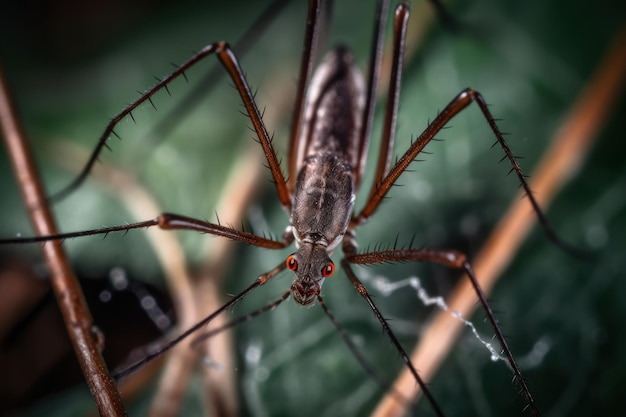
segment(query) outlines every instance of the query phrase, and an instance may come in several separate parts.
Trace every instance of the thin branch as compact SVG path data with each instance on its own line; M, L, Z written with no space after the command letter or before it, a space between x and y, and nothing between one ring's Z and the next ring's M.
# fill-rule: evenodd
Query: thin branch
M93 331L94 327L92 318L79 284L70 267L60 241L46 243L42 248L51 274L51 284L55 293L70 338L82 370L101 415L112 416L125 416L126 414L118 389L108 371L101 354L101 347ZM46 198L24 133L9 95L8 87L2 72L0 70L0 123L12 164L36 235L49 235L57 233L52 214L46 202Z

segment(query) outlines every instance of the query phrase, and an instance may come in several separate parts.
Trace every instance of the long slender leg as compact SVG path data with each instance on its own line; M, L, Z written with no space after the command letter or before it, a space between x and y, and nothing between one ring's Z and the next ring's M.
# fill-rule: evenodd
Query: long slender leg
M125 369L113 375L114 378L118 380L128 375L151 361L162 354L175 346L191 334L207 324L217 316L231 307L241 300L248 294L256 288L264 284L286 268L285 262L281 262L278 266L257 278L255 282L239 293L217 310L175 338L171 340L164 345L160 346L158 350L149 354L144 358Z
M522 391L533 416L539 416L539 411L535 402L508 345L483 292L465 255L457 251L449 250L442 250L422 248L423 249L399 249L379 251L361 254L354 253L346 255L346 263L361 264L371 264L389 262L418 261L436 263L452 268L464 270L469 278L483 308L493 328L510 365L514 372L515 378L520 384Z
M399 393L393 389L389 383L381 376L376 371L361 353L361 352L350 337L350 336L341 324L336 319L330 310L326 305L321 295L318 295L317 300L326 315L333 324L346 344L361 366L385 391L390 392L397 401L408 406L410 405L410 402Z
M561 240L553 230L533 194L523 172L509 146L506 142L492 115L484 98L480 93L468 87L458 95L444 108L397 162L385 177L380 184L376 185L366 204L358 215L351 222L352 227L365 223L376 210L387 193L400 176L423 149L448 122L474 101L478 106L505 153L505 157L512 164L512 169L516 174L548 238L560 248L570 253L577 255L581 254L580 250L569 245Z
M407 366L410 370L425 396L438 416L442 417L444 414L426 384L419 375L406 352L373 301L366 288L358 279L352 270L349 264L351 257L346 257L341 262L343 267L356 290L366 301L383 327L384 331L387 335Z
M473 89L469 88L463 91L448 104L413 143L380 183L376 185L375 189L366 204L356 218L353 223L361 224L367 221L375 211L389 190L399 177L423 149L450 120L474 101L478 103L486 119L513 166L522 184L526 184L522 171L505 141L491 114L483 97ZM534 200L530 191L524 187L530 198Z
M296 169L299 157L299 148L298 143L299 137L305 98L306 88L312 72L317 44L319 24L319 17L321 6L321 0L310 0L308 10L305 36L300 66L300 71L296 96L292 117L289 147L289 160L288 164L289 184L289 189L293 191L297 174Z
M408 26L410 8L407 3L401 3L396 7L394 21L394 31L392 55L392 62L385 114L385 118L379 155L373 186L369 193L372 194L389 170L394 144L399 98L401 86L402 66L405 48L406 33ZM377 85L380 71L384 33L389 2L380 0L377 15L377 23L372 47L368 85L368 92L366 104L364 111L360 145L361 149L359 154L364 156L359 162L359 166L355 169L357 181L357 189L362 178L366 162L366 154L363 149L368 147L373 119ZM430 0L443 22L451 29L455 30L459 27L439 0Z
M376 22L371 47L367 86L367 90L366 101L363 112L358 155L361 156L358 162L358 166L354 167L355 176L355 188L358 189L364 173L367 156L367 152L373 121L376 101L377 85L381 68L384 39L384 35L389 6L389 0L379 0L375 18Z
M374 180L370 194L370 198L389 170L394 143L400 90L401 86L402 65L405 47L405 42L409 16L409 7L405 4L399 4L395 12L394 27L392 68L390 75L390 82L388 90L386 111L379 156Z
M168 136L174 129L185 121L190 109L194 108L221 80L221 76L225 75L222 69L218 67L213 67L177 104L175 108L157 121L150 131L147 137L152 137L163 138ZM267 30L270 25L291 0L273 0L246 30L243 34L231 47L237 52L240 59L244 57L253 45Z
M237 59L227 42L219 42L204 47L187 61L152 87L145 93L112 119L101 136L88 161L78 176L65 188L51 197L54 200L59 200L65 197L81 185L88 175L109 137L114 131L115 126L123 119L128 116L132 117L132 111L146 101L149 101L156 92L167 87L168 83L180 76L188 69L207 56L216 54L218 58L230 76L241 98L255 130L260 143L263 149L274 180L278 195L282 205L289 211L291 207L291 195L289 191L277 157L259 111L254 101L252 93Z
M127 232L133 229L139 229L157 226L162 229L167 230L189 230L223 237L250 245L260 247L271 249L281 249L291 244L294 237L290 234L285 234L281 241L261 237L251 233L237 230L232 228L172 213L165 213L153 219L146 221L117 226L74 232L52 235L27 238L0 239L0 244L31 243L53 241L92 235L107 235L114 232Z

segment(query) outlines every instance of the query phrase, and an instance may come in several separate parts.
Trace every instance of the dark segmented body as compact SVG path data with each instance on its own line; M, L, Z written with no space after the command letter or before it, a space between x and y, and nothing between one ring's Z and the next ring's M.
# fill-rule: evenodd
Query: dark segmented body
M362 156L359 152L359 140L365 96L365 88L361 73L354 65L350 54L343 46L329 52L312 79L305 105L304 120L298 152L298 174L292 200L291 227L298 249L293 255L295 261L297 278L292 285L294 300L302 304L311 304L321 289L324 268L331 263L329 256L342 239L352 216L355 198L355 168Z

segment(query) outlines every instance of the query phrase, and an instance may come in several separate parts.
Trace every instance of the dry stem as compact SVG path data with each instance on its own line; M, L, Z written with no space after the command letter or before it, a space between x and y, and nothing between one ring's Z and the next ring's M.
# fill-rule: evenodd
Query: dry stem
M112 416L122 416L126 415L121 398L114 381L109 374L101 354L98 339L93 332L94 324L79 284L70 267L60 241L52 241L42 247L51 275L51 283L71 341L83 372L101 415ZM47 202L26 138L10 98L4 76L0 71L0 122L3 134L17 179L36 235L52 235L57 233L52 214Z

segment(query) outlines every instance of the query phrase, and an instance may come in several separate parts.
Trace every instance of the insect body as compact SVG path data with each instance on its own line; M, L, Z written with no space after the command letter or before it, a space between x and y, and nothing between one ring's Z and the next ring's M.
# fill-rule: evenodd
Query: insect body
M360 120L364 103L364 84L360 72L353 66L350 54L343 47L330 52L313 79L307 98L305 128L300 142L306 146L295 186L290 225L298 250L286 260L288 268L296 273L297 278L292 285L292 293L295 301L303 305L310 304L320 292L323 279L331 275L335 268L329 257L340 242L350 222L355 199L355 167L359 159L358 133L361 125Z
M341 265L353 286L366 302L438 415L444 415L442 408L430 393L405 351L353 270L351 264L367 265L388 262L430 262L461 270L468 275L518 381L532 413L538 414L537 408L474 275L465 255L453 250L418 248L397 248L357 253L356 229L371 218L390 189L415 158L445 125L471 103L476 103L505 154L539 216L543 217L518 165L493 118L482 95L470 88L464 90L451 100L392 166L390 162L393 145L404 43L409 11L408 5L403 3L396 7L392 67L383 138L373 185L363 208L354 212L355 196L359 189L365 165L380 57L374 52L370 66L370 77L366 83L347 50L340 46L329 53L309 82L306 70L300 80L296 116L290 144L288 181L284 177L273 146L234 51L224 41L208 45L116 116L106 129L89 161L74 184L80 184L87 174L116 124L190 67L209 55L216 55L231 78L243 102L265 154L281 204L290 215L289 226L281 239L270 239L222 225L167 212L153 219L132 224L30 239L34 242L157 226L163 229L184 229L224 237L250 245L270 249L282 249L295 242L297 250L274 268L260 275L254 282L209 316L168 343L164 348L117 375L121 378L165 351L205 325L256 289L287 268L297 275L288 292L265 309L271 309L290 296L298 303L304 305L318 303L332 322L337 326L349 347L361 361L358 351L326 307L321 292L322 282L336 271L330 256L341 243L344 256ZM303 69L312 65L317 14L320 8L319 2L312 1L303 57ZM379 17L373 50L378 51L382 42L381 29L385 21ZM384 14L389 2L382 0L379 4L379 16Z

